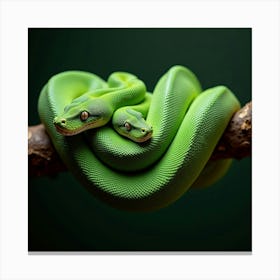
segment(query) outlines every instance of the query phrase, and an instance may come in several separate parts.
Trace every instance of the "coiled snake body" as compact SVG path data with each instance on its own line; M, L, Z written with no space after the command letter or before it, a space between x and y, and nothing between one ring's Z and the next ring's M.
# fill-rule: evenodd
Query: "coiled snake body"
M214 149L230 120L234 112L240 108L240 104L232 92L224 86L218 86L201 92L201 86L195 75L189 70L182 66L174 66L164 75L159 80L152 95L146 92L145 84L135 76L128 73L120 72L113 73L106 82L94 74L80 71L68 71L53 76L42 89L39 99L38 107L41 120L45 125L55 147L66 165L88 190L111 205L124 209L145 211L157 209L165 206L178 199L193 185L207 185L221 177L229 166L230 160L217 161L211 164L207 163ZM139 116L136 112L138 105L140 112L143 99L143 114L147 116L140 126L134 125L132 118ZM117 133L111 126L109 121L113 118ZM124 138L125 133L134 141Z

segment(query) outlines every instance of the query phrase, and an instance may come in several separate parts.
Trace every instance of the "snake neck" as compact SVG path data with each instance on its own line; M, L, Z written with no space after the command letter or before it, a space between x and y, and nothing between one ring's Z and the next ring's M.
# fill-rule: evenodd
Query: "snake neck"
M141 81L140 80L136 80L135 82L130 84L121 86L119 87L115 90L110 93L106 94L100 97L106 101L112 107L114 111L124 106L134 105L139 103L145 98L146 90L145 84Z

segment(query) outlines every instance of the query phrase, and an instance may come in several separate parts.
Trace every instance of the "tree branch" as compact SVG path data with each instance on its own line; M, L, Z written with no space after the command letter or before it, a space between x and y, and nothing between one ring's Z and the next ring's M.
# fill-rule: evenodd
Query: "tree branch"
M246 104L243 108L236 112L219 142L210 160L215 160L229 158L241 159L245 157L251 156L251 152L252 108L252 102ZM42 176L47 175L52 176L60 172L66 171L67 169L56 152L49 137L46 132L43 124L28 127L28 162L29 176Z

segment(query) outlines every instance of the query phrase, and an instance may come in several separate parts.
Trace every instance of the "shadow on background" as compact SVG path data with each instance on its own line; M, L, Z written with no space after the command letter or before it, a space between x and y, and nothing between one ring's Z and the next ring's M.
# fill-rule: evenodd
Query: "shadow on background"
M251 251L251 159L247 158L239 161L234 161L233 166L225 177L207 190L190 190L180 199L169 207L150 213L133 213L116 210L97 200L91 195L68 173L62 173L53 178L29 178L28 215L28 241L29 251L167 251ZM238 97L242 105L251 100L251 29L246 28L164 29L50 29L38 29L30 28L28 34L28 54L29 126L40 123L37 111L37 100L42 87L52 75L67 70L80 70L92 72L106 79L113 71L125 71L133 73L145 82L148 90L152 91L157 81L172 65L179 64L188 67L197 75L204 89L220 84L228 86Z

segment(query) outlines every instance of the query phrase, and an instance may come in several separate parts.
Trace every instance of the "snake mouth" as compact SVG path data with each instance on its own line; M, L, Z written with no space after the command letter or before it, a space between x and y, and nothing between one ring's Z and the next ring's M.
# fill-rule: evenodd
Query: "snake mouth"
M65 136L73 136L85 131L86 130L90 129L94 127L94 124L92 123L88 123L90 124L87 124L79 128L78 128L71 130L64 128L56 124L55 125L56 131Z
M148 133L143 137L137 138L133 138L132 140L138 143L142 143L148 141L152 136L152 131Z

